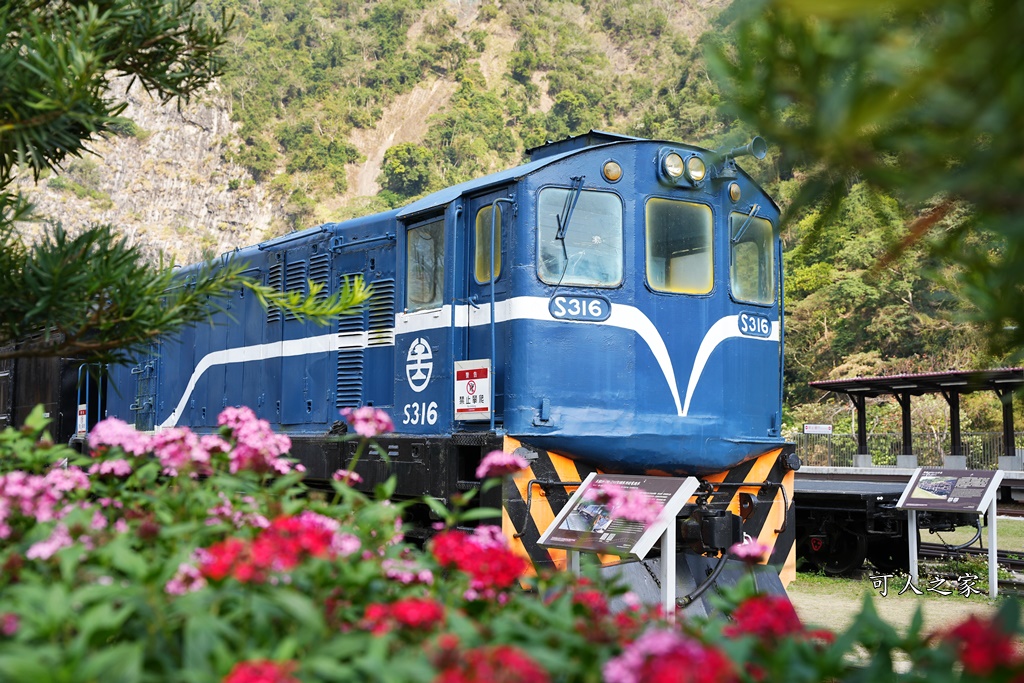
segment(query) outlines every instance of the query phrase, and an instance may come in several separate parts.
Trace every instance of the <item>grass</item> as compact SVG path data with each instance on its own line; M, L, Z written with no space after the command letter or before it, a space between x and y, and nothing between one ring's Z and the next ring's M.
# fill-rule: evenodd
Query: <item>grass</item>
M1007 551L1016 551L1024 555L1024 519L997 518L996 524L997 538L997 549ZM943 542L952 545L968 542L973 536L975 530L971 527L962 527L953 532L931 534L922 529L921 538L922 542L933 543L939 543ZM982 543L987 547L989 530L987 526L982 528Z

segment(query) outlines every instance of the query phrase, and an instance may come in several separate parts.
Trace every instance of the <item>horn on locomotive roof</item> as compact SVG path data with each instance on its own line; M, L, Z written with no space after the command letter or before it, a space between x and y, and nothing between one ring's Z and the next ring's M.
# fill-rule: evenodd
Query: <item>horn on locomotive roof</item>
M743 146L735 147L727 151L725 147L716 151L717 155L721 156L723 161L727 161L735 158L749 155L754 157L759 160L765 158L767 151L767 143L761 136L755 136L749 143Z

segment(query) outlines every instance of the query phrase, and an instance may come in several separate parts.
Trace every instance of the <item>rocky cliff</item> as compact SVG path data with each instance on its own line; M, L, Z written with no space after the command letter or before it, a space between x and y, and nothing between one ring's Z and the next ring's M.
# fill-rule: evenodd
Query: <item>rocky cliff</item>
M112 223L120 228L125 237L155 257L161 251L181 264L198 260L206 253L217 254L260 241L274 234L274 216L281 213L265 187L255 184L244 169L225 160L224 151L237 142L226 102L215 89L188 105L159 104L135 83L127 93L128 81L118 81L111 96L128 102L121 134L94 141L92 148L98 155L69 160L62 174L52 174L36 183L22 180L21 189L35 204L40 223L21 226L28 234L37 233L49 222L61 222L67 229L94 223Z

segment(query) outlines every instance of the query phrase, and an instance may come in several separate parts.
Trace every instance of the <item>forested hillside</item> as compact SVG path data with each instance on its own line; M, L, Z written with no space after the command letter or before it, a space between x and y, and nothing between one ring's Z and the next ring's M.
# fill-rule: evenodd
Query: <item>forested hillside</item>
M139 95L119 139L104 142L103 163L73 162L66 177L45 179L36 197L45 213L71 223L75 215L110 220L190 260L201 245L219 251L271 235L402 204L423 193L521 162L524 150L548 140L597 128L639 136L678 139L714 148L746 141L754 133L721 112L719 91L705 64L704 47L730 41L728 0L379 0L207 0L205 9L213 18L224 12L234 15L235 27L226 49L227 74L194 116L166 113L211 134L209 139L167 132ZM964 321L965 303L942 284L948 272L918 244L882 267L878 258L902 237L910 219L897 197L881 196L856 183L847 189L854 202L817 228L813 210L786 229L787 391L792 421L849 420L844 404L825 404L806 382L830 377L982 367L1000 363L985 356L983 339ZM194 212L173 221L160 214L119 210L158 173L174 177L168 192L181 192L183 170L172 165L202 143L202 166L192 162L187 189L196 194ZM789 163L784 150L772 147L766 160L742 162L785 206L803 169ZM992 427L999 415L991 396L965 399L965 429ZM941 429L944 413L921 401L922 417ZM131 168L131 186L115 174L116 168ZM247 206L249 219L224 216ZM888 419L885 409L877 412L880 429ZM148 157L148 166L124 161Z

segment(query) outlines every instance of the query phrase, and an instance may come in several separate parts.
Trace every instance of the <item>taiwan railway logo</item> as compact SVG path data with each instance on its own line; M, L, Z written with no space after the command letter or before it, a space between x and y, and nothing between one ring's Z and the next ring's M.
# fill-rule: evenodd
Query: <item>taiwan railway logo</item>
M413 391L418 393L423 391L428 386L432 373L432 354L428 341L423 338L416 338L411 345L407 357L406 371L408 382Z

